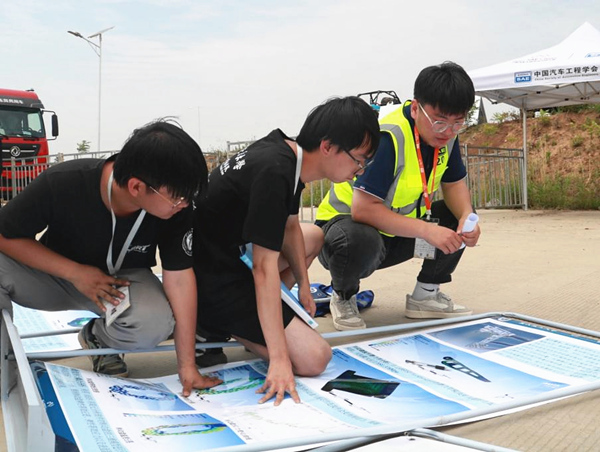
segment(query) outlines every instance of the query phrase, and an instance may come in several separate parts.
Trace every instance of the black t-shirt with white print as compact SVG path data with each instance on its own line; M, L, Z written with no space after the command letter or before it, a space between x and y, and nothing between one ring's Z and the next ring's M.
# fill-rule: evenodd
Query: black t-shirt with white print
M209 305L200 315L216 309L216 305L226 309L226 305L239 303L243 300L254 303L254 292L252 274L239 258L239 246L251 243L276 251L281 251L288 216L298 214L301 192L305 185L301 182L295 185L296 155L286 142L289 138L277 128L264 138L254 143L211 172L206 196L199 200L194 219L194 265L198 282L199 303Z
M50 249L78 263L95 266L107 272L106 258L112 235L112 224L111 213L102 202L100 188L102 169L106 160L86 158L60 163L44 171L21 193L0 210L0 234L7 238L33 238L46 229L40 241ZM191 205L167 220L162 220L147 213L129 248L121 268L150 268L156 265L156 250L158 245L162 267L167 270L180 270L189 268L193 265L191 245L193 213ZM138 215L136 213L130 216L117 219L113 248L113 265Z

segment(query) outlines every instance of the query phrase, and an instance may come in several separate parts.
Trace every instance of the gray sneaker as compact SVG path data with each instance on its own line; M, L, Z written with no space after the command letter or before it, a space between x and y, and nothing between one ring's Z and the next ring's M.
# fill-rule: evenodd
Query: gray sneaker
M128 368L121 355L115 354L109 355L93 355L89 357L93 365L93 371L99 373L117 377L128 377ZM89 349L91 350L105 348L99 341L96 336L92 333L92 327L95 320L90 320L80 331L78 335L78 341L84 349Z
M356 295L353 295L348 301L340 297L335 290L333 290L330 302L330 310L333 320L333 324L336 329L341 331L346 330L353 330L366 328L366 324L360 315L357 306Z
M448 318L471 314L472 310L466 307L454 303L451 298L439 290L435 296L428 297L422 300L414 300L408 293L406 296L406 306L405 317L415 319L427 319L431 318L435 319L444 318Z

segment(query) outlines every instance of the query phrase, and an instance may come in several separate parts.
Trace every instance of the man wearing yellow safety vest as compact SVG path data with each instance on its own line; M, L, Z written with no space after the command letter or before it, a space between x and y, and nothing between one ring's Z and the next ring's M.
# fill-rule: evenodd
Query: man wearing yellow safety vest
M466 246L476 246L480 233L479 225L471 232L462 231L466 219L473 211L466 179L466 170L461 158L456 135L464 129L466 116L474 101L474 88L471 80L462 67L451 62L422 69L415 82L414 99L385 114L380 114L381 139L374 161L358 164L355 181L334 184L318 208L316 224L323 228L326 240L318 259L331 272L333 292L330 305L334 326L339 330L361 329L366 326L357 309L356 297L361 279L370 276L375 270L389 267L416 257L425 258L413 293L406 295L406 316L410 318L443 318L469 314L471 310L454 302L438 288L440 284L449 282ZM432 201L433 194L440 186L444 200Z

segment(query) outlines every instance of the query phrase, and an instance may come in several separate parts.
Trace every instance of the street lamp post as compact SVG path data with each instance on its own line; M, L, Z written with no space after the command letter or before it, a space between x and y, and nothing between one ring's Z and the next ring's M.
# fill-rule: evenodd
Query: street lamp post
M101 149L101 101L102 85L101 81L102 77L102 37L104 33L114 28L114 26L102 30L95 33L91 35L86 38L78 32L70 31L67 32L71 34L86 41L94 51L99 58L99 77L98 104L98 139L97 150L100 151ZM98 44L97 44L89 39L98 37Z

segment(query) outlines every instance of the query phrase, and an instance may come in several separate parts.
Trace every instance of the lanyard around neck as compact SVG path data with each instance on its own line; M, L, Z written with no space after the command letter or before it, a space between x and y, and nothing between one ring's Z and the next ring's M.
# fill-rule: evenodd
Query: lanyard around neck
M435 148L433 159L433 167L430 175L431 185L431 193L428 188L428 182L426 178L421 150L420 140L420 136L415 124L414 131L415 141L420 172L423 188L423 196L426 206L426 214L429 219L431 215L431 203L432 205L430 194L433 194L435 182L435 177L439 152L439 148Z
M112 192L113 172L111 171L108 182L107 190L109 206L110 208L112 220L112 233L106 260L108 270L110 275L117 276L129 247L141 224L147 211L142 209L137 218L124 243L117 259L117 261L113 266L113 257L112 253L114 237L116 228L116 217L112 205L111 198Z
M298 185L300 178L301 168L302 166L303 152L301 147L297 145L297 158L296 167L295 178L294 193L296 193Z

